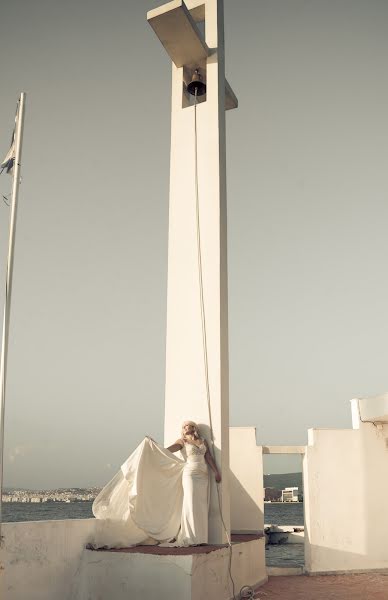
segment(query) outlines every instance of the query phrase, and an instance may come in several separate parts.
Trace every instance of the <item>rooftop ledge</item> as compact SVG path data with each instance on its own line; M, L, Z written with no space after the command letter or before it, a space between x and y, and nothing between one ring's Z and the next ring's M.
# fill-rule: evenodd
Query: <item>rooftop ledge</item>
M388 392L378 396L352 400L352 404L356 404L358 407L360 422L369 422L387 424L388 422Z
M205 544L207 545L184 547L171 546L167 547L162 545L139 545L126 548L107 548L89 549L93 552L102 552L139 554L162 555L174 555L179 556L183 555L206 554L228 547L228 544L215 545L211 544ZM264 538L264 532L261 531L253 534L239 533L231 533L231 541L233 545L258 540Z

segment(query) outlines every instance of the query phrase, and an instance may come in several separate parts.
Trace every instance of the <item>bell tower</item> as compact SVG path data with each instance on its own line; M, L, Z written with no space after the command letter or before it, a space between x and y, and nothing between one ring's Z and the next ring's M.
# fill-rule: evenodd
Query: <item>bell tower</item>
M225 142L225 111L237 107L237 99L225 78L223 0L174 0L149 12L147 18L171 60L172 70L172 91L168 266L165 415L165 445L170 444L179 437L182 421L187 420L197 421L212 447L211 424L213 429L215 458L222 474L222 481L218 489L225 526L230 531L230 508L228 483L229 467L228 311L226 169ZM216 485L211 474L211 500L209 518L209 543L218 544L225 543L226 537L220 514Z

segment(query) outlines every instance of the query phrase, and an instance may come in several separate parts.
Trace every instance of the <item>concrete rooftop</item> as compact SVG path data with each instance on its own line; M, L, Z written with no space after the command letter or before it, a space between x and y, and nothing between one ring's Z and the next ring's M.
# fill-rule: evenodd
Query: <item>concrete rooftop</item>
M257 589L255 597L258 600L388 600L388 573L373 573L369 574L357 574L310 576L270 577L267 584Z

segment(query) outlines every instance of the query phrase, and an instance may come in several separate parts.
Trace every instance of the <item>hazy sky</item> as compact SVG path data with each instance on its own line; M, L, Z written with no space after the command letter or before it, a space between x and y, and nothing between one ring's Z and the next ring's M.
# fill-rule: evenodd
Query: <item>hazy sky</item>
M146 19L146 11L162 2L151 0L21 0L2 4L0 26L1 73L0 154L7 153L18 92L28 93L15 267L6 423L5 485L39 487L104 484L146 433L162 441L165 351L170 102L170 63ZM260 444L305 444L308 427L350 427L350 398L380 393L388 390L388 70L388 3L384 0L225 0L226 63L228 79L239 98L239 109L227 113L230 358L230 425L256 425ZM9 208L0 203L1 281L4 273ZM9 192L10 178L0 176L0 193Z

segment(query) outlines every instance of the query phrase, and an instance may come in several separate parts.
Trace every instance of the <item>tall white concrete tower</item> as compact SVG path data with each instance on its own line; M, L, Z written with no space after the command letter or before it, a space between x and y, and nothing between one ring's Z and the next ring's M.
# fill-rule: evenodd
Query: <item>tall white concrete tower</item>
M209 399L215 446L215 457L223 476L219 490L225 527L230 530L230 509L228 483L229 465L228 326L226 169L225 144L225 110L237 107L237 100L225 78L223 0L174 0L149 12L147 18L172 61L172 101L168 273L165 420L165 443L170 444L179 438L182 420L193 420L200 424L209 442ZM220 515L216 486L212 476L212 483L209 522L209 543L224 543L226 538ZM197 70L207 92L197 98L197 106L187 87ZM200 94L199 84L194 84Z

